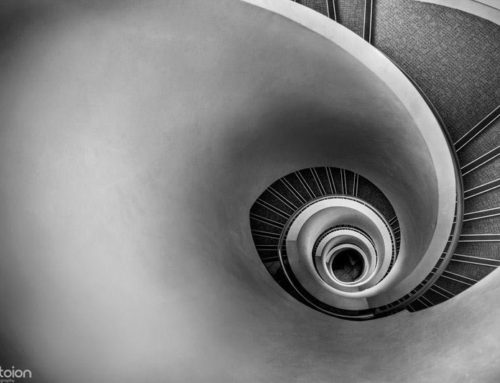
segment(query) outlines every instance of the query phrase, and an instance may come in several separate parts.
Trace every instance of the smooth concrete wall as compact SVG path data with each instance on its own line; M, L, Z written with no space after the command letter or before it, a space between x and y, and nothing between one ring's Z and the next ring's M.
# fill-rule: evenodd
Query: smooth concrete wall
M496 273L458 298L416 315L405 313L376 321L355 323L324 316L293 300L273 281L258 258L251 239L248 215L253 200L275 179L299 168L322 165L344 166L367 176L392 197L407 235L407 254L424 252L432 236L438 208L438 185L428 150L407 109L381 79L351 55L327 39L276 14L237 1L219 0L210 2L189 0L133 2L3 2L1 12L3 30L0 58L0 224L1 365L32 369L37 382L67 383L156 381L173 382L343 382L489 381L499 369L490 363L498 354L494 316L499 310L494 293L498 286Z

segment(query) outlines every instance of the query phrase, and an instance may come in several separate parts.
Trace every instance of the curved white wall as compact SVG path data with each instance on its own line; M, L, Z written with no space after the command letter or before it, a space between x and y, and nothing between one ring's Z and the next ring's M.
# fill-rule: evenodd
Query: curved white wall
M415 0L418 1L425 2L444 6L461 10L461 11L472 14L490 21L496 24L500 24L500 3L496 0Z
M295 301L272 280L258 258L250 236L248 211L255 199L272 181L296 169L319 165L345 166L369 177L391 197L404 227L410 232L406 251L425 251L434 232L436 216L442 197L431 154L407 106L381 78L338 45L276 14L237 1L219 0L211 2L190 0L107 3L50 2L45 5L14 2L7 9L0 65L0 227L0 304L2 308L0 331L6 363L32 369L39 382L130 382L139 381L198 382L306 382L340 381L381 382L448 381L487 381L499 368L482 368L500 354L492 337L499 332L493 317L500 309L495 302L496 274L454 300L416 315L405 313L371 322L355 323L324 316ZM353 158L352 153L365 153L364 157ZM475 337L464 338L463 329ZM386 168L372 167L375 161Z

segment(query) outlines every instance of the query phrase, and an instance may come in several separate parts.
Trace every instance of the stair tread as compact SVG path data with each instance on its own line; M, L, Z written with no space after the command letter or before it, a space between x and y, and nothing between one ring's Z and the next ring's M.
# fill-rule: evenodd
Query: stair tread
M458 140L472 127L500 103L500 69L498 65L500 61L500 26L466 13L454 9L408 0L377 0L374 6L374 31L373 44L397 63L414 79L438 110L447 126L454 141Z
M314 10L326 16L328 16L328 9L326 0L297 0L296 2Z
M336 1L338 16L338 22L357 34L363 37L364 11L364 0L338 0Z

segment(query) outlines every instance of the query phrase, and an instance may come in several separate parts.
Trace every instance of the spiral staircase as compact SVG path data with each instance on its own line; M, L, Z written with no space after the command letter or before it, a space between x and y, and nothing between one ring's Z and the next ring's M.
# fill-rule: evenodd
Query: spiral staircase
M471 1L490 21L457 9L415 0L161 0L106 2L7 0L0 5L0 82L0 308L0 368L30 370L36 383L149 382L360 382L498 382L500 276L494 271L500 264L500 27L492 21L498 14L490 0Z
M321 205L320 211L330 210L327 214L335 219L318 218L324 227L314 234L307 234L317 237L316 243L309 245L305 258L315 260L307 263L319 273L323 279L339 292L346 291L358 292L364 287L371 287L387 276L396 261L400 246L400 233L399 222L391 204L378 188L360 175L344 169L326 167L306 169L295 172L276 181L262 194L252 207L250 214L253 239L262 261L275 280L287 291L299 300L323 312L345 318L370 318L372 310L343 310L324 303L309 292L295 276L291 265L293 252L288 245L295 221L302 227L308 221L300 222L302 218L310 210ZM389 254L385 261L380 262L380 254ZM310 275L304 275L305 283L312 279ZM311 222L316 219L311 215L308 220Z
M320 311L344 318L357 319L369 319L391 314L405 308L411 312L431 307L453 297L473 285L499 265L499 227L500 213L498 191L499 122L500 110L498 103L498 53L494 50L498 45L498 27L457 11L411 1L319 1L298 2L342 24L382 51L404 72L426 100L440 122L441 128L447 136L459 173L457 181L460 185L457 195L457 215L453 223L461 233L456 236L451 235L441 257L430 274L422 282L403 297L382 307L361 307L351 312L327 305L305 289L297 279L286 256L286 232L298 213L312 200L320 200L328 196L347 195L358 197L358 174L354 173L349 182L344 170L340 170L340 179L334 180L330 168L297 172L274 183L256 202L250 214L254 241L262 261L278 283L293 296ZM466 42L456 42L459 37L467 40L475 38L483 42L481 54L484 66L479 69ZM368 181L369 188L380 201L373 200L373 196L360 197L362 201L371 205L391 206L384 194ZM390 229L392 235L400 242L401 234L397 217L391 207L384 217L397 226ZM404 20L412 20L418 14L420 19L445 20L430 26L405 24ZM438 51L443 57L433 57L436 53L428 50L441 45L447 46L446 51ZM399 251L399 245L394 254L392 249L387 256L392 267ZM465 26L462 36L458 36L455 25ZM484 77L495 79L484 85ZM454 64L446 64L451 57L455 60ZM309 252L304 258L316 257ZM457 77L454 81L449 78L450 74ZM449 96L464 93L454 99ZM325 294L336 294L325 289ZM416 40L410 45L407 40ZM384 257L379 251L378 258Z

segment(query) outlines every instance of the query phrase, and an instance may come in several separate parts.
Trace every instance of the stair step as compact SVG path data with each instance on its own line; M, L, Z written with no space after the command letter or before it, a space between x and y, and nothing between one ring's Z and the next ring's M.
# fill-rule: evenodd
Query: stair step
M500 178L499 178L492 181L486 182L482 184L475 186L470 187L469 189L465 189L464 194L464 199L466 200L483 195L487 193L492 193L500 188ZM500 206L500 195L498 201Z
M475 282L470 281L466 282L468 280L465 278L460 278L451 276L449 277L442 276L438 278L434 285L441 289L446 291L454 296L459 294L468 288L472 286Z
M500 242L500 234L487 233L483 233L465 234L461 233L459 240L459 242L493 242L495 243Z
M460 233L464 235L473 234L496 234L500 233L500 216L497 216L469 221L465 221L462 226L462 233Z
M490 267L495 268L500 266L500 259L492 259L480 257L470 256L468 255L454 254L451 260L455 266L460 265L464 267L470 265L476 265L486 267ZM453 271L452 267L450 270Z
M336 0L337 12L337 21L363 38L364 21L365 11L365 0Z
M468 173L463 177L464 189L467 190L492 182L498 179L500 170L500 157L497 157L480 167L475 169L474 171Z
M485 153L481 153L474 159L468 163L467 163L461 167L462 173L464 176L472 172L477 169L478 169L495 161L500 157L500 146L495 146L494 148Z
M500 118L489 125L462 149L457 153L461 167L462 166L472 163L475 159L480 158L483 154L492 152L500 145Z
M464 255L468 257L473 257L491 259L500 259L500 243L484 242L463 242L457 244L455 251L456 254Z
M325 0L297 0L294 2L301 4L318 12L326 16L330 15L329 14L329 5L327 1Z
M500 216L500 207L495 207L495 208L480 210L475 210L469 211L464 214L464 222L471 222L477 220L483 219L487 219Z
M474 16L453 9L411 0L376 0L374 8L374 25L373 44L401 67L419 86L438 110L450 132L451 137L455 142L462 138L475 124L489 114L500 102L498 91L498 86L500 75L500 26Z
M455 143L455 147L460 159L460 163L468 163L478 156L478 154L485 153L493 149L500 141L500 106L498 106L488 114Z

